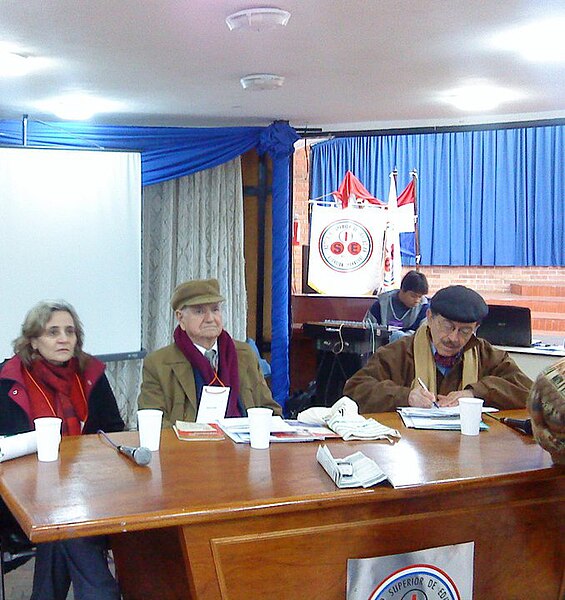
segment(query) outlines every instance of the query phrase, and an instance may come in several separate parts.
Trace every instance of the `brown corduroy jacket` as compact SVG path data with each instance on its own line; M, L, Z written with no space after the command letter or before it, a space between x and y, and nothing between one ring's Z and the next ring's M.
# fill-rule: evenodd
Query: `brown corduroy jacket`
M415 375L414 360L414 336L408 336L380 348L372 355L367 364L351 377L345 384L343 393L357 402L360 413L372 413L393 411L402 406L408 406L408 398ZM504 410L524 407L532 382L519 368L507 352L494 347L485 340L473 336L463 350L476 346L478 350L479 366L478 381L467 386L476 396L485 400L485 405ZM445 395L460 388L462 374L462 365L461 361L444 376L437 370L438 393Z

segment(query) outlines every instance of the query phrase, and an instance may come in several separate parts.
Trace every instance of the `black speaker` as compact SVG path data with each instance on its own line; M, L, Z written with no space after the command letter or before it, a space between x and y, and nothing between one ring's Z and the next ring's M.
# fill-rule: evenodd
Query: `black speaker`
M343 352L337 354L333 352L318 350L317 355L316 398L315 405L320 406L330 407L343 396L343 389L346 381L362 367L366 364L370 355Z

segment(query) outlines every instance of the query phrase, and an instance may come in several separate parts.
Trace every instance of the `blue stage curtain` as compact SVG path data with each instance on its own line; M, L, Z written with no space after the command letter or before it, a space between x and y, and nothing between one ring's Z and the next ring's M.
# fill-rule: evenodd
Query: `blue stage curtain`
M206 169L215 167L230 160L256 147L265 128L260 127L204 128L139 127L92 125L80 123L65 123L49 124L29 120L27 131L27 146L113 149L142 152L142 185L149 185L191 174ZM0 121L0 144L22 145L22 124L12 121Z
M290 323L289 318L290 264L290 219L289 160L298 134L285 122L276 122L267 127L197 128L140 127L92 125L80 123L60 123L52 124L29 120L26 125L26 146L114 149L142 152L142 182L144 186L187 175L222 164L255 147L260 153L268 152L273 161L273 219L272 230L273 240L272 333L273 339L271 355L273 396L283 407L289 392L289 341ZM24 122L0 120L0 145L23 146Z
M565 227L565 130L563 125L552 125L438 133L366 136L339 138L314 145L312 149L311 198L324 196L337 189L347 170L351 170L372 194L385 201L388 195L389 173L396 167L398 171L398 193L410 182L410 172L415 168L418 173L418 203L421 263L430 265L553 266L565 264L565 245L562 240Z

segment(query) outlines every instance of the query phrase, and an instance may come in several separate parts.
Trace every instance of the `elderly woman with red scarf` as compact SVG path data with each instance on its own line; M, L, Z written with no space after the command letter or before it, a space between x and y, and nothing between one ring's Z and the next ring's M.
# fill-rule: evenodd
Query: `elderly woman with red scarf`
M108 431L121 431L124 427L113 392L104 373L105 365L83 351L84 335L82 325L73 307L64 301L42 301L29 311L22 326L21 336L14 341L15 356L5 362L0 372L0 435L10 435L34 430L33 419L40 417L58 417L62 419L62 436L96 433L99 428ZM41 544L37 546L35 569L31 600L65 600L72 581L74 596L78 600L120 600L119 588L108 567L105 538L81 538Z

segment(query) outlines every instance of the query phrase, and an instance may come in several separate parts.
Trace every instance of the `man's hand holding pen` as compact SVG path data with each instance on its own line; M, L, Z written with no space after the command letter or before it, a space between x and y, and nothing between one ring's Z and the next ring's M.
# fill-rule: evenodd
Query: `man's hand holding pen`
M430 392L421 378L418 378L419 385L414 388L410 393L408 399L409 406L428 408L450 407L457 406L461 397L474 397L473 390L459 390L451 392L446 395L440 395L436 396Z
M419 385L414 387L409 394L408 399L409 406L426 408L430 408L437 405L435 395L430 392L422 380L418 378Z

